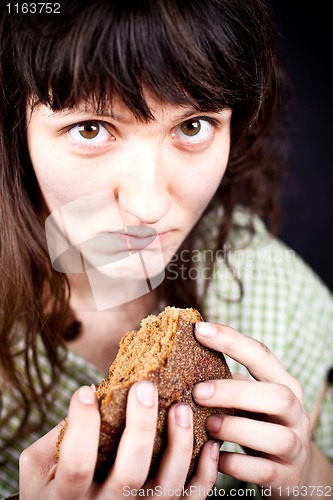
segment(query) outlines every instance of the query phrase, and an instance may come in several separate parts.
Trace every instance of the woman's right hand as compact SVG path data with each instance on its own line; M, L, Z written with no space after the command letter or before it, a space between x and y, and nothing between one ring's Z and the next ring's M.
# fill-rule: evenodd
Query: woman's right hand
M193 447L193 433L192 414L189 406L181 403L173 405L168 412L168 444L155 478L146 483L151 460L157 420L157 390L153 383L146 381L133 384L128 395L126 425L119 445L115 462L106 480L101 484L93 481L99 440L100 418L97 401L94 391L89 387L82 387L75 392L71 400L68 415L68 425L62 443L58 462L55 458L56 443L60 426L55 428L24 451L20 458L20 500L27 500L116 500L128 498L142 497L144 489L151 488L149 498L156 498L188 497L190 492L192 500L205 498L216 480L219 451L219 443L209 440L202 449L196 471L189 483L185 484ZM155 490L155 496L150 495Z

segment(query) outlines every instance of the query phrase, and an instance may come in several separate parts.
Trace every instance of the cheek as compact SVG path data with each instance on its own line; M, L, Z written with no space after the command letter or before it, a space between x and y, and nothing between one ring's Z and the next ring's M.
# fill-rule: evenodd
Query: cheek
M58 173L59 167L62 163L58 153L49 141L41 139L37 141L36 138L39 135L31 133L28 137L28 144L30 157L36 177L45 200L51 211L56 208L55 204L57 204L56 200L59 195L59 188L62 184L62 180Z
M228 155L223 155L223 156L207 158L199 164L194 163L184 174L177 176L176 181L178 184L178 196L182 201L182 205L186 208L191 209L196 214L202 213L211 200L219 186L225 172L228 159Z
M53 169L52 165L45 166L45 163L43 168L35 168L38 182L45 201L48 207L51 212L61 207L61 206L74 199L77 195L74 188L75 184L72 183L60 178L55 169ZM65 190L63 186L67 186Z
M30 149L30 155L32 163L43 197L51 212L59 208L68 202L81 197L84 193L84 184L82 175L79 175L79 169L72 168L73 166L66 156L62 155L60 150L54 147L49 142L47 148L40 144L36 145L32 143Z

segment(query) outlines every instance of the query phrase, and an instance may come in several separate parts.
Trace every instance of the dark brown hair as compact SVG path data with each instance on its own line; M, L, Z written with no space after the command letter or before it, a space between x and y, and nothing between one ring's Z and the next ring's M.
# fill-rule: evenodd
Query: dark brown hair
M222 247L231 228L233 211L237 203L247 207L251 213L267 217L275 224L277 217L277 194L281 176L281 144L277 140L281 106L281 74L274 47L274 32L268 7L263 0L133 0L62 0L60 14L10 14L2 2L0 18L0 268L2 289L0 299L0 377L17 391L19 404L26 409L21 428L25 428L31 406L38 405L42 416L49 387L40 370L36 339L41 341L50 364L53 383L62 366L64 339L77 330L69 306L69 286L65 275L53 271L47 251L44 231L45 209L26 146L26 107L31 98L56 110L72 107L83 101L90 101L98 111L111 104L113 96L120 97L139 120L147 121L155 119L144 98L147 89L164 102L179 105L190 105L199 111L219 111L226 107L232 108L231 149L227 172L207 211L223 206L224 214L215 251ZM179 306L200 306L193 284L185 280L171 281L166 278L159 291L168 303ZM15 363L19 351L25 355L24 374L19 375ZM182 247L193 249L196 231L195 227ZM37 384L31 381L37 373Z

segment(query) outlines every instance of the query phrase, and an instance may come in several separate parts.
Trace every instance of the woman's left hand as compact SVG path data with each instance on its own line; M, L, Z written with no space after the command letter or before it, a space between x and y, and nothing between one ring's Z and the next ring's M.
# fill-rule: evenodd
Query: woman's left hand
M236 409L235 415L214 415L207 419L207 429L213 438L225 441L237 443L247 450L248 454L222 452L219 461L219 470L242 481L270 489L272 498L290 498L297 489L304 485L315 484L312 480L322 481L327 476L313 471L319 464L315 465L312 460L315 446L311 443L309 418L304 408L302 388L300 382L288 374L269 349L263 344L228 327L209 323L199 323L196 327L196 337L203 345L224 353L246 367L255 380L233 379L215 380L197 384L194 389L194 396L197 403L204 406L215 406ZM325 457L318 452L328 473L332 474L332 470ZM332 483L327 478L326 483L321 482L321 486ZM240 416L243 411L245 416Z

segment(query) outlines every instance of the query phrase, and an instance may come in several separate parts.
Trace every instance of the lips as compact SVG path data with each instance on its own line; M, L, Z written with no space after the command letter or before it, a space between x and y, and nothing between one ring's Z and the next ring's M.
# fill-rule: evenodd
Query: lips
M153 228L145 226L127 226L125 232L126 236L140 239L149 238L155 238L158 234L158 232Z
M148 247L155 246L154 243L159 244L159 233L155 230L153 228L137 226L128 226L125 230L121 230L109 233L108 233L113 241L118 241L118 244L129 251L139 251L144 249Z

